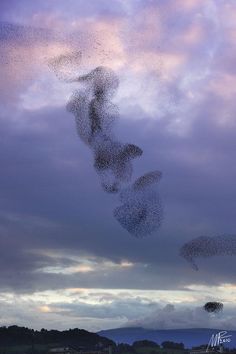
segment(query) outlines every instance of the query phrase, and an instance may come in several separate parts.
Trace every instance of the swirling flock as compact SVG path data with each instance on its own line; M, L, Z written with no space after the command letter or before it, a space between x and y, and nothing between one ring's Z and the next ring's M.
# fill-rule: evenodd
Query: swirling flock
M123 143L116 137L113 131L114 123L119 115L118 107L112 103L112 99L119 85L119 80L114 71L107 67L100 66L91 71L87 75L76 76L67 80L60 73L65 71L65 67L68 67L75 58L81 59L80 55L66 55L55 58L50 61L50 67L56 74L60 78L68 82L76 82L83 87L75 91L67 104L67 110L73 114L75 118L76 127L79 137L92 151L94 160L93 166L100 179L103 190L108 193L118 194L120 203L113 212L115 218L123 228L136 237L143 237L154 232L160 227L163 217L163 207L156 186L159 182L161 178L161 172L156 170L147 173L132 182L133 168L133 160L140 157L143 153L142 149L137 145L130 143Z

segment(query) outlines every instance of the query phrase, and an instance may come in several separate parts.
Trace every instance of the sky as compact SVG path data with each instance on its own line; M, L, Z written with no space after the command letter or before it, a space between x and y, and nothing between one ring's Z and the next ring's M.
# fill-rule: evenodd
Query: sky
M207 327L211 328L236 329L236 303L235 257L219 256L198 260L199 271L195 271L179 254L179 249L187 242L200 236L236 235L235 207L236 203L236 175L235 158L236 144L235 101L236 57L236 3L232 0L90 0L44 0L37 2L26 0L0 0L0 169L0 325L22 325L37 329L44 328L64 329L77 327L93 331L104 329L135 325L158 329ZM118 204L117 196L104 193L93 167L92 153L77 135L74 116L66 110L66 105L74 90L79 88L79 83L66 83L55 75L48 64L56 56L77 52L82 53L82 60L78 67L68 68L68 76L75 70L82 75L101 65L111 68L119 78L120 86L113 100L119 109L120 116L115 125L115 134L121 141L139 145L144 152L141 158L134 161L134 178L152 170L161 170L163 177L158 188L164 209L164 217L161 227L149 237L136 238L123 229L113 216L113 210ZM222 301L225 309L217 315L206 313L202 308L206 301Z

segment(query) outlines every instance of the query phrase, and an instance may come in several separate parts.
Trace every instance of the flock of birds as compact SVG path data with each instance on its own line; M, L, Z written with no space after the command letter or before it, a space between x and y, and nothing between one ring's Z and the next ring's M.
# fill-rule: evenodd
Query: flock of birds
M118 107L112 103L112 99L119 85L119 80L114 71L109 68L104 66L100 66L91 71L87 74L78 76L76 74L68 79L60 73L65 73L67 67L75 60L81 60L81 53L76 54L75 53L53 58L49 64L51 69L55 72L58 77L67 82L75 82L80 84L81 88L75 91L67 104L67 110L74 115L78 134L80 138L88 147L92 152L94 161L93 166L100 179L102 188L105 192L119 195L120 205L113 211L113 215L123 228L136 237L143 237L154 232L161 224L163 216L163 210L160 198L156 186L159 182L161 178L161 172L155 170L147 173L132 182L133 168L133 160L140 157L143 153L142 149L138 146L134 144L121 142L115 135L113 130L114 124L119 115Z

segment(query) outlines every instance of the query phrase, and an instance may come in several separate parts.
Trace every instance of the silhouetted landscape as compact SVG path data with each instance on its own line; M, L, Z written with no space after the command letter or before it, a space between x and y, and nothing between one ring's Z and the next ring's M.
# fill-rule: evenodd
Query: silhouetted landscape
M140 327L128 327L126 328L120 328L102 331L98 332L99 335L103 336L112 340L117 343L126 343L131 344L136 341L144 340L145 339L159 343L170 341L178 343L183 341L185 348L190 348L193 346L199 346L203 344L208 343L212 335L212 334L220 332L220 329L199 328L173 329L166 329L161 330L147 329ZM236 331L227 331L232 337L232 341L226 344L230 349L236 347L235 341L236 335Z
M133 341L132 343L119 343L98 334L89 332L85 330L76 328L62 331L54 330L47 330L43 328L39 331L23 327L19 327L15 325L7 327L0 327L0 354L21 354L25 353L29 354L62 353L72 354L81 353L98 353L102 354L106 353L125 354L153 354L157 353L166 354L170 354L199 353L206 352L207 347L207 343L201 345L186 348L183 342L175 342L170 340L166 340L158 343L154 341L146 339ZM236 353L236 348L224 348L224 353ZM137 331L137 328L129 328L129 331ZM121 332L126 330L128 329L120 329Z
M110 347L115 347L115 343L113 341L93 333L77 328L63 331L42 329L39 331L23 327L19 327L14 325L7 327L0 327L0 353L47 353L50 349L66 347L76 348L78 350L86 349L87 350L99 350Z

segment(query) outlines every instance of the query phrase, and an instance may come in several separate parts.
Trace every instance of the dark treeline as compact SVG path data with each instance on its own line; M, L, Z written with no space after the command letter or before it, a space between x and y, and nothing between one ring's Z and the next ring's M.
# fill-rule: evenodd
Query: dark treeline
M159 350L161 350L161 348L166 349L178 350L178 351L182 350L183 352L185 351L183 343L177 343L170 341L168 341L164 342L160 345L155 342L148 340L141 340L133 342L133 345L123 344L118 344L116 348L115 352L119 354L127 353L132 354L136 354L143 353L143 350L148 348L150 353L150 350L152 350L152 353L156 353L160 352L164 352Z
M31 329L24 327L19 327L14 325L7 327L0 327L0 346L8 346L40 344L44 345L54 343L59 343L63 345L67 345L86 346L90 345L91 346L101 345L105 347L111 346L115 346L114 342L108 339L81 329L71 329L63 331L42 329L39 331Z

